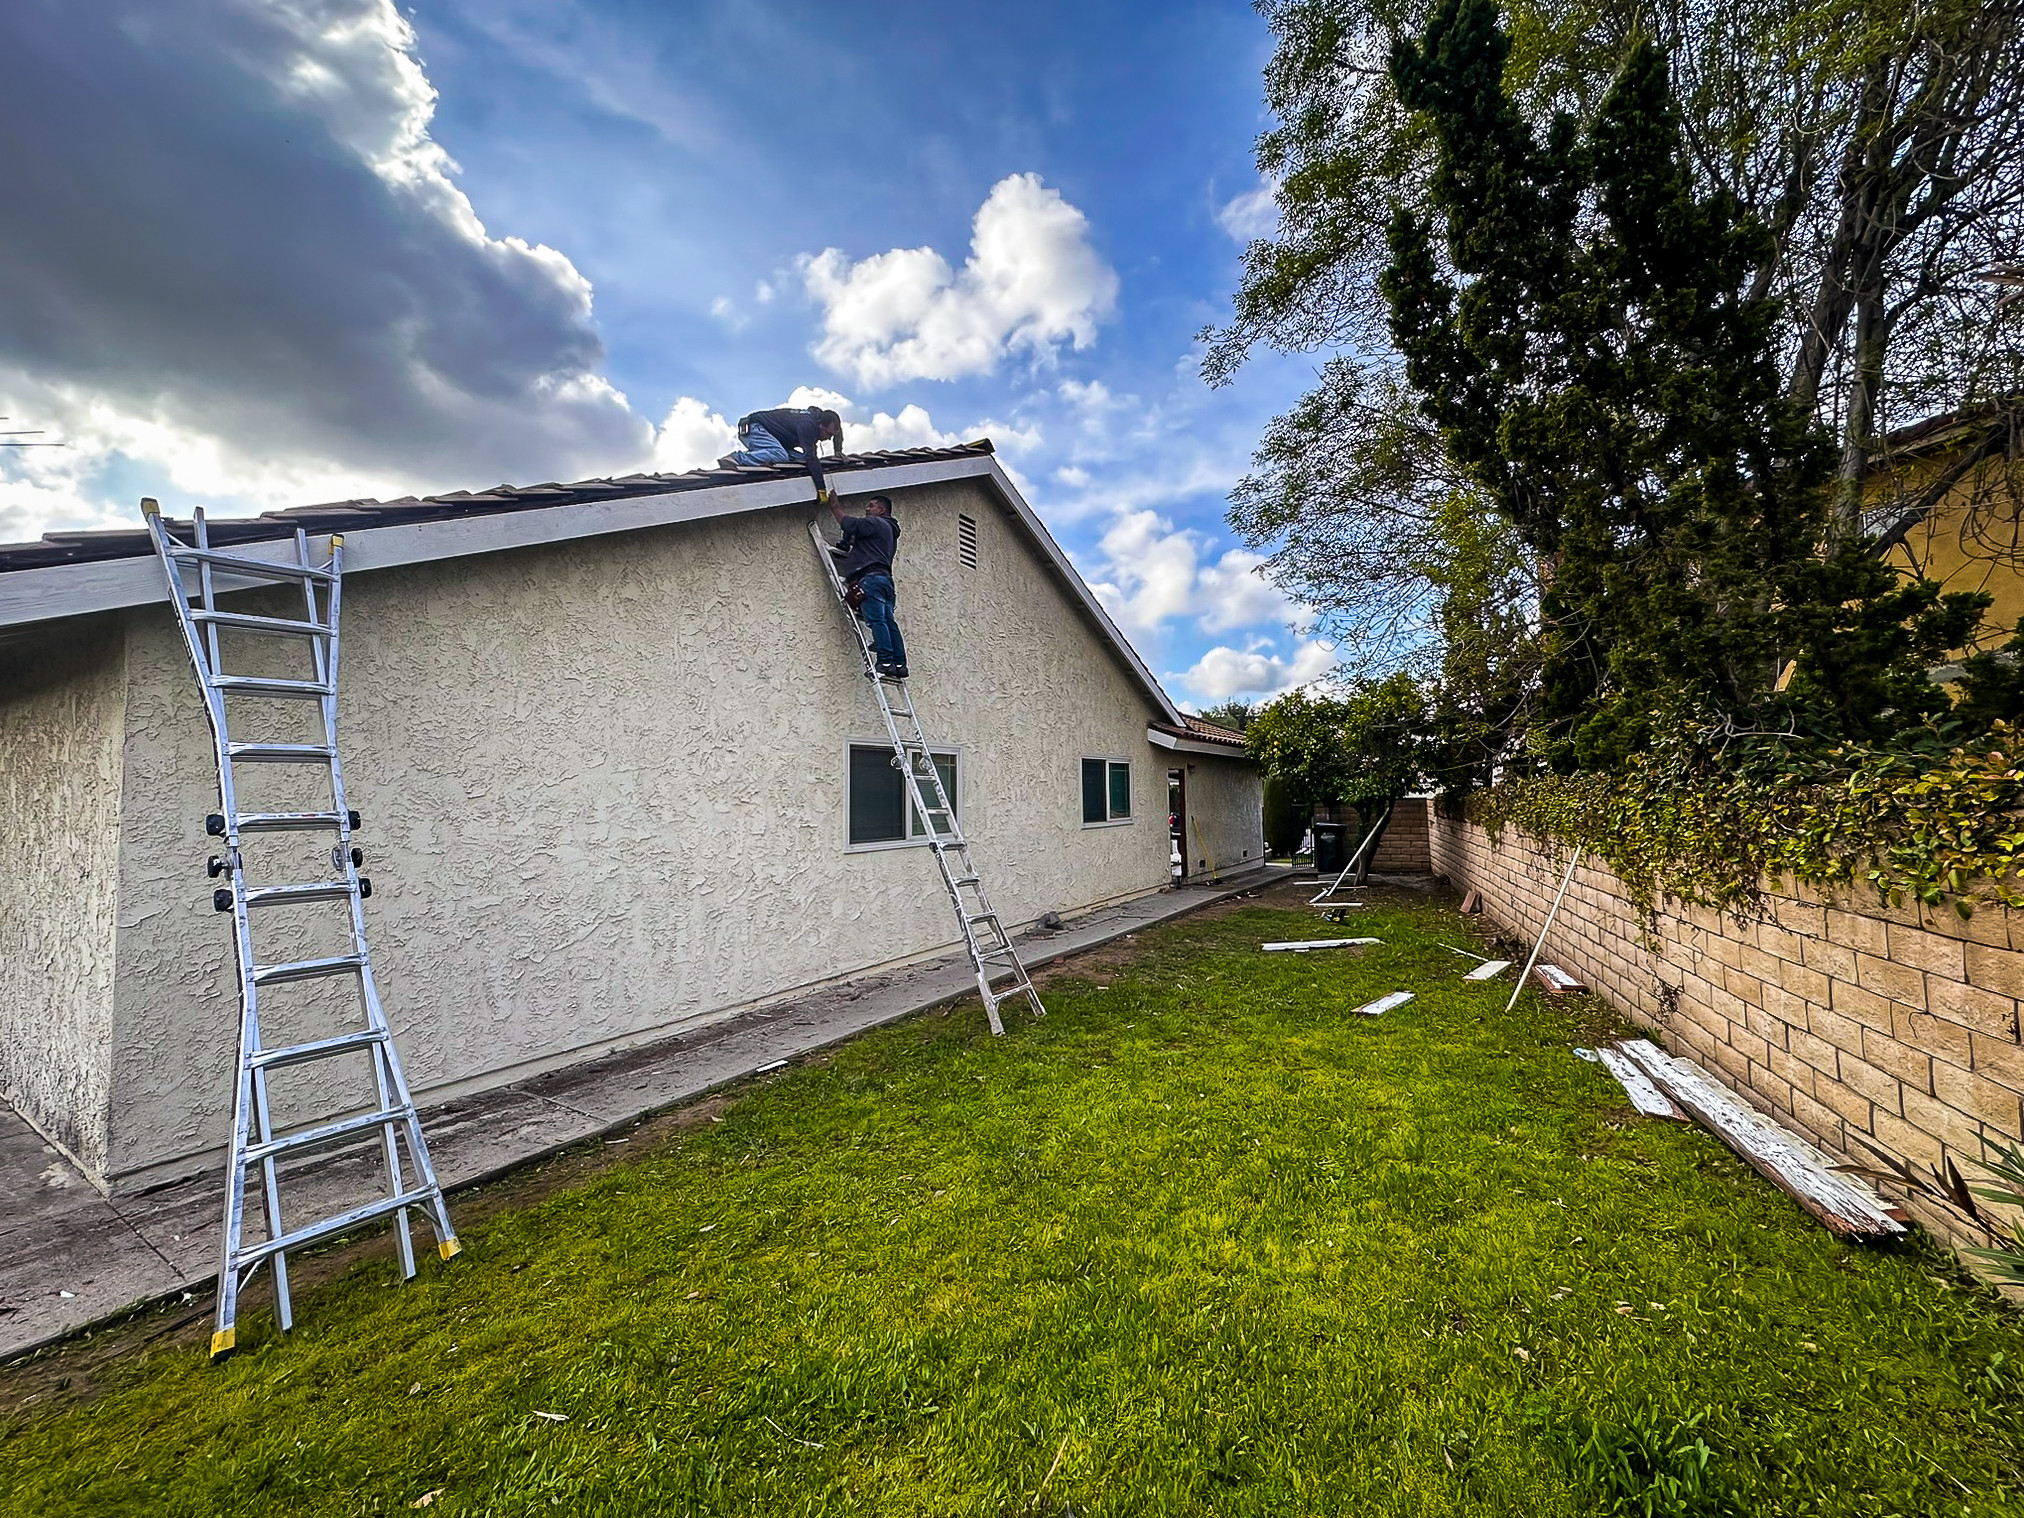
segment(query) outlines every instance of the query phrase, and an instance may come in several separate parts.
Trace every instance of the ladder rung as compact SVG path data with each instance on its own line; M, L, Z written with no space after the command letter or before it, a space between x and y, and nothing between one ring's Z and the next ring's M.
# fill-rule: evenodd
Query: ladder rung
M315 1241L408 1207L427 1206L435 1196L433 1189L423 1188L361 1206L240 1251L233 1263L238 1269L244 1269L275 1254L295 1250Z
M331 579L330 571L325 568L290 562L274 562L174 544L169 551L179 561L209 564L216 568L253 577L324 581Z
M347 881L324 882L266 887L248 890L245 898L247 907L276 905L348 898L353 894L353 886Z
M408 1108L398 1108L368 1112L250 1145L241 1154L241 1164L253 1164L273 1156L332 1143L373 1128L389 1126L405 1120L410 1114Z
M249 1067L273 1069L304 1063L366 1047L381 1041L389 1036L380 1030L370 1028L315 1041L254 1051L247 1059Z
M338 828L342 820L336 812L292 812L288 813L241 813L238 818L238 829L240 833L312 830L322 828Z
M285 743L229 743L227 747L227 756L234 762L301 763L330 763L335 757L335 749L325 745Z
M981 884L980 876L974 875L955 876L950 878L950 884L955 887L973 887Z
M240 676L217 676L211 682L214 688L230 694L306 699L319 699L334 693L331 687L319 682Z
M966 921L973 925L988 922L997 923L997 913L988 911L974 916L966 916Z
M256 985L262 985L325 976L364 969L364 958L358 954L254 966L251 978Z
M189 613L191 621L256 632L284 635L319 637L330 636L333 629L324 624L297 619L277 618L242 613L224 612L192 608Z

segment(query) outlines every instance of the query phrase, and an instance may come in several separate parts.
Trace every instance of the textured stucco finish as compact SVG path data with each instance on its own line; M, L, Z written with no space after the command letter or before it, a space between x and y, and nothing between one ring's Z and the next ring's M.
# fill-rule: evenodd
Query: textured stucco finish
M125 688L120 625L115 617L89 619L9 644L0 672L0 1096L95 1175L106 1169L114 975L115 868L121 798L120 746Z
M1247 759L1166 752L1167 769L1185 769L1185 799L1191 821L1187 830L1186 855L1190 878L1203 874L1205 854L1219 872L1230 873L1258 865L1263 855L1262 782L1257 768Z
M796 509L764 512L348 577L345 592L340 741L375 892L366 907L381 987L413 1083L424 1096L478 1088L668 1032L817 982L944 949L956 941L953 917L925 849L846 850L846 746L882 735L876 710ZM1009 925L1159 888L1169 877L1163 784L1172 756L1145 741L1150 702L978 482L959 481L898 492L900 609L920 712L932 739L961 750L960 809L993 902ZM128 612L122 750L127 797L118 832L118 932L103 1177L116 1186L146 1182L214 1160L227 1128L237 991L226 920L210 912L203 816L216 807L210 736L167 608ZM1257 780L1243 764L1197 759L1198 776L1230 771L1189 796L1204 829L1257 853ZM1080 823L1080 759L1093 754L1133 760L1134 823L1086 829ZM957 560L957 513L978 522L978 567ZM1244 812L1230 824L1212 810L1226 792Z

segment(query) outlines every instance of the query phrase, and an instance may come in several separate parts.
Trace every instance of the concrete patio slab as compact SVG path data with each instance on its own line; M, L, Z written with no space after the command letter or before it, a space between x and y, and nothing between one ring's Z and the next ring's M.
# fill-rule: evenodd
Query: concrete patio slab
M801 1057L878 1026L975 995L975 980L967 959L953 956L846 981L670 1039L427 1108L422 1116L439 1175L448 1188L473 1185L699 1096L777 1062ZM146 1303L188 1290L207 1297L215 1278L223 1188L220 1176L187 1180L132 1197L106 1198L6 1105L0 1103L0 1360L13 1358ZM1204 906L1290 877L1285 868L1267 868L1211 885L1187 885L1090 913L1054 931L1022 936L1021 955L1033 970ZM288 1222L326 1213L374 1193L378 1162L368 1152L315 1163L284 1180ZM1024 1012L1008 1004L1008 1031L1016 1032Z

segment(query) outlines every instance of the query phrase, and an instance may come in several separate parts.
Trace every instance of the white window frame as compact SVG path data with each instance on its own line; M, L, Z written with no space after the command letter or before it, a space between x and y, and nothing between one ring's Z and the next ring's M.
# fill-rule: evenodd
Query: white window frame
M1135 780L1130 782L1133 812L1122 817L1110 813L1112 767L1122 765L1130 776L1133 761L1128 758L1114 755L1083 755L1078 764L1077 808L1079 818L1082 814L1081 769L1082 763L1099 762L1105 765L1104 799L1106 817L1101 821L1082 820L1080 826L1085 829L1105 828L1131 825L1137 821Z
M844 806L843 810L844 852L848 854L926 847L933 835L928 831L912 832L917 819L904 778L900 777L903 809L907 816L909 834L906 838L857 843L850 839L851 795L851 753L860 749L878 751L890 763L893 751L888 739L865 737L848 739L843 754ZM931 745L928 751L932 757L952 759L955 770L955 788L950 797L958 827L966 809L962 791L967 764L961 746Z

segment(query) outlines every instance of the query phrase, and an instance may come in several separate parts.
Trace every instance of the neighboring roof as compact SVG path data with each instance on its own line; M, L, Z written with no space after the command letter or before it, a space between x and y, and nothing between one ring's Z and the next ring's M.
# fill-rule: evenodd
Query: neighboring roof
M1209 722L1195 715L1183 713L1181 735L1192 736L1206 741L1221 743L1241 749L1245 747L1246 739L1242 732Z
M2015 422L2023 396L2006 401L1983 402L1952 410L1894 430L1884 435L1871 455L1870 469L1873 473L1895 467L1907 456L1942 450L1970 438L1979 438L1990 425L2007 418Z
M1148 726L1148 739L1158 746L1175 751L1234 757L1245 755L1247 751L1243 734L1182 712L1175 723L1153 722Z
M804 466L788 464L493 489L390 501L358 500L295 508L248 518L207 518L210 541L256 557L284 557L295 531L344 533L347 578L356 573L782 507L813 505L813 488ZM167 601L166 584L145 528L50 534L37 543L0 546L0 629ZM841 494L858 495L959 479L976 479L990 487L1097 636L1131 673L1162 721L1178 726L1186 720L1102 608L1069 560L999 465L988 439L954 447L850 455L823 462ZM240 588L227 577L221 588Z

